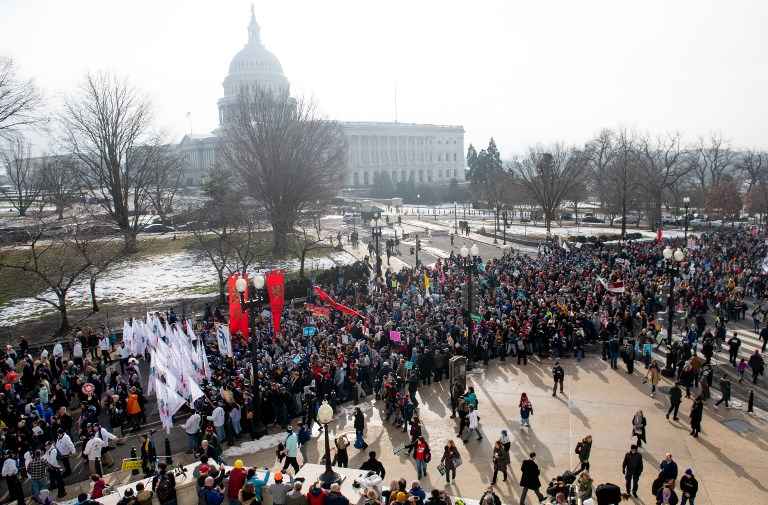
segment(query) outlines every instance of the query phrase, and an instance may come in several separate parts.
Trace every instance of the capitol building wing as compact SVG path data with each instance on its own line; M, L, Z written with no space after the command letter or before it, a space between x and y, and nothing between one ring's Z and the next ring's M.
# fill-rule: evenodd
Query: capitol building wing
M343 183L347 188L363 188L372 185L376 172L387 172L394 183L412 179L418 184L448 184L453 178L460 182L465 180L464 145L464 130L462 126L453 126L391 122L340 122L348 142L348 154ZM219 124L226 123L239 93L260 89L290 96L290 85L279 61L262 43L261 32L252 8L247 43L232 59L228 74L223 82L224 96L218 100ZM185 184L199 185L215 165L218 136L216 131L206 134L187 134L178 145L185 163Z

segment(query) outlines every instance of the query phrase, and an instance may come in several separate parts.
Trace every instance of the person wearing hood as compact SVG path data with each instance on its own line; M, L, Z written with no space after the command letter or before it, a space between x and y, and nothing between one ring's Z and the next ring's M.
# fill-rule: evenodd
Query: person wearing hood
M227 483L227 496L230 505L239 505L238 496L239 491L243 486L246 480L247 473L244 467L243 460L239 459L234 462L234 468L230 471Z
M306 496L307 497L308 505L326 505L327 492L323 489L320 482L314 482L310 488Z

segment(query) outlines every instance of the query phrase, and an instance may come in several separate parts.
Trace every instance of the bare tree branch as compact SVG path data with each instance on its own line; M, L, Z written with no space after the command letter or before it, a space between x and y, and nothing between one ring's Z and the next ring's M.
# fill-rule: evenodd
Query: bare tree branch
M0 151L0 159L5 168L11 186L10 190L3 188L2 192L8 199L11 204L18 212L20 216L25 216L29 208L38 201L41 191L41 174L32 163L30 144L21 136L17 136L8 140L7 149Z
M43 120L37 113L42 102L41 94L31 80L26 81L19 79L13 60L6 58L0 58L0 138L9 139L17 135L19 129L33 125Z

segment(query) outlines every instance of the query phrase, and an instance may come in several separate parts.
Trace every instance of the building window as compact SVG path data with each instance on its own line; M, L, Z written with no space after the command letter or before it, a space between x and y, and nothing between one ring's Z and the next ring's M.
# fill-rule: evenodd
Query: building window
M354 186L358 186L359 184L359 176L358 172L354 172L353 175L353 184Z
M424 182L424 172L423 170L419 170L418 172L419 182L422 183Z
M457 155L455 152L453 155L453 160L454 162L457 161Z
M369 185L369 174L368 172L364 172L364 185Z

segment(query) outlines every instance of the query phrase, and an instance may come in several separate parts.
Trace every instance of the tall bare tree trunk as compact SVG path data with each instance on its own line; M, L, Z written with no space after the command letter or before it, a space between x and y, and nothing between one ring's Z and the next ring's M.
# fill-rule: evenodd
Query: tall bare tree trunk
M58 307L60 318L60 326L58 332L59 335L63 335L70 329L70 325L68 320L68 316L66 302L66 293L57 293L57 297L59 302Z
M97 278L93 275L89 280L90 293L92 301L92 312L96 313L100 310L97 302L96 291L95 293Z
M138 245L137 236L136 232L128 230L130 231L124 231L124 249L126 253L132 254L138 252Z
M219 304L223 306L226 302L226 298L225 294L226 284L223 272L223 268L217 271L218 276L219 292Z

